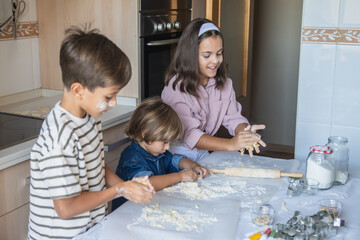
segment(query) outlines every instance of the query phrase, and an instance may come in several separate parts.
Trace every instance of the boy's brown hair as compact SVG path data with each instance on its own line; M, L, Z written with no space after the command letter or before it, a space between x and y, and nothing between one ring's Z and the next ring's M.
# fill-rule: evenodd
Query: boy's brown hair
M183 127L180 119L175 111L168 105L163 102L160 97L152 97L144 100L136 109L133 114L125 131L128 136L138 142L144 141L148 144L154 141L171 142L181 138L183 131Z
M110 40L100 33L98 29L88 30L89 26L85 24L84 30L74 26L71 27L64 32L66 36L62 43L60 53L60 64L62 72L62 78L64 86L67 90L70 90L71 85L77 81L91 91L95 90L98 87L102 87L119 86L120 89L127 84L131 77L131 67L130 62L125 53Z

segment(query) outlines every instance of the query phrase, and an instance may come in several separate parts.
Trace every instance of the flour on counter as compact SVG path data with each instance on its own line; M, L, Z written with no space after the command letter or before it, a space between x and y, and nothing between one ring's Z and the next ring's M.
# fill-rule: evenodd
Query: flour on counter
M192 200L210 200L227 196L232 195L239 201L242 208L249 208L263 203L263 199L267 192L267 188L259 185L249 185L246 181L240 180L228 180L224 182L219 179L218 181L212 179L212 181L208 181L188 182L182 182L172 186L164 189L163 191L171 195L175 193L179 193Z
M235 193L236 191L232 186L225 184L223 186L219 186L207 184L202 186L197 182L182 182L177 184L170 187L164 189L164 192L179 192L185 194L188 198L192 199L203 200L207 200L215 198L223 197L229 194L230 193Z
M191 231L202 232L202 227L206 225L211 224L218 221L217 218L204 213L198 210L188 209L185 213L181 213L176 210L169 208L163 209L159 207L159 204L154 205L145 206L142 210L141 218L140 216L134 223L128 225L127 228L130 230L131 227L144 223L148 223L153 227L165 229L166 228L165 224L175 225L177 231Z

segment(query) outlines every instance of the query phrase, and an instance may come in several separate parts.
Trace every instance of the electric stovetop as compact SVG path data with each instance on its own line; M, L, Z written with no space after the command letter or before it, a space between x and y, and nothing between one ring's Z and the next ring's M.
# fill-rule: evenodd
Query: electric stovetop
M20 115L17 115L5 113L0 113L0 150L37 137L39 133L44 119Z

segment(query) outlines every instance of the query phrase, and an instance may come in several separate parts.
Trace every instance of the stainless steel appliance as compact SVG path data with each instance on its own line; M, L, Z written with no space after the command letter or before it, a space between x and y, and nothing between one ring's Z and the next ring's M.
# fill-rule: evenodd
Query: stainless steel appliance
M191 20L191 16L192 0L140 0L140 10L139 14L140 18L140 34L141 56L141 99L153 96L159 96L164 86L164 78L166 70L170 64L178 42L184 28L188 25Z

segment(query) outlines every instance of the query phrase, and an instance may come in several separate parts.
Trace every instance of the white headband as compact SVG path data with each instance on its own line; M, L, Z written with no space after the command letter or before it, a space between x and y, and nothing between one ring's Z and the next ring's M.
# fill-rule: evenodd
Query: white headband
M201 27L199 31L198 37L199 36L200 36L204 33L211 30L215 30L219 32L221 31L219 29L215 24L211 23L204 23Z

